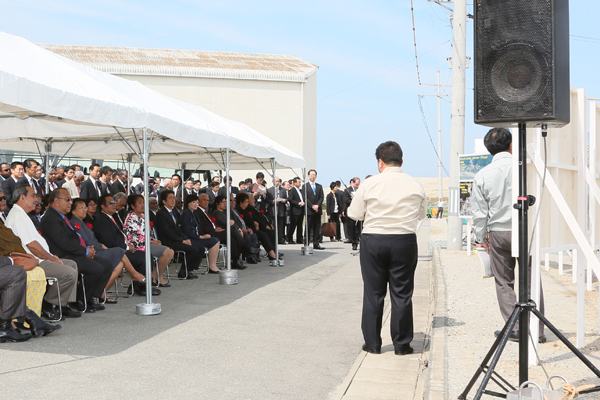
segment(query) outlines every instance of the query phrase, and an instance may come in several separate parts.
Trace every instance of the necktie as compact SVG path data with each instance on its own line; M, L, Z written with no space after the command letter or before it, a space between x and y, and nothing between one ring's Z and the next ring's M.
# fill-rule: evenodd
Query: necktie
M35 180L36 179L31 179L31 182L33 187L36 194L41 195L41 193L40 188L38 184Z
M312 183L313 194L316 195L316 187L314 183Z
M101 184L99 180L96 180L96 185L99 196L101 196L102 195L102 191Z
M168 212L170 213L170 214L173 220L173 221L175 224L176 225L177 223L172 210Z
M76 233L78 236L80 243L83 247L86 247L86 243L85 242L79 233L76 232ZM74 230L66 216L63 216L63 218L71 230L72 228L73 232Z

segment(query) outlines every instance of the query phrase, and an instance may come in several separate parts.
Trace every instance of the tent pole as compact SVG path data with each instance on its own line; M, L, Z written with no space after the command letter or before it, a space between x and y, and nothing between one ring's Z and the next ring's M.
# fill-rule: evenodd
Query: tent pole
M303 176L303 183L302 187L304 190L303 198L305 211L304 220L305 225L304 229L305 233L304 238L304 245L301 250L302 255L313 255L313 249L308 243L308 224L307 219L308 215L307 212L308 208L307 201L306 175L306 167L302 168Z
M161 313L161 305L157 303L155 304L152 303L152 288L151 265L151 243L149 215L150 215L148 189L148 181L143 185L144 189L144 224L145 246L146 286L146 303L137 304L136 309L137 315L156 315ZM142 175L148 172L148 158L149 148L146 128L143 128L143 168ZM158 280L160 283L160 278L158 275ZM157 275L158 273L158 266L157 268Z
M219 276L219 283L228 285L237 284L238 282L238 277L237 270L231 268L231 227L230 223L231 219L231 203L230 205L231 187L227 185L229 184L230 168L230 150L227 146L226 153L226 180L225 178L226 186L226 218L227 222L226 226L227 254L226 261L227 265L226 269L220 271Z
M273 166L273 175L274 194L273 192L274 197L274 201L273 205L274 209L274 221L273 221L275 229L275 252L276 256L275 265L280 266L284 266L284 261L279 259L279 253L278 248L279 244L278 229L279 229L278 224L278 212L277 208L278 202L277 194L278 190L277 187L276 164L276 160L275 156L272 160Z
M46 172L45 175L45 186L46 192L44 193L49 193L49 179L50 171L49 158L49 154L51 150L51 144L48 140L45 143L45 149L44 164Z

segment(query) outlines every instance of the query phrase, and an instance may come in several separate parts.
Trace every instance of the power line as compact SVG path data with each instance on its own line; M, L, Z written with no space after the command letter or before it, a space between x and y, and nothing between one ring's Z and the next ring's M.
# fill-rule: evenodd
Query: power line
M369 79L362 82L339 91L323 97L317 100L318 101L328 98L357 87L369 82L382 76L392 72L412 62L412 59L396 67ZM450 42L450 40L448 40L443 43L421 54L427 54L446 44Z
M421 96L418 96L418 99L419 107L422 117L424 125L430 141L433 149L438 159L438 160L447 176L449 176L449 174L445 166L442 161L441 157L436 148L431 135L426 121L426 117L422 106Z
M418 57L417 47L416 34L416 29L414 13L414 5L413 0L411 0L411 11L412 21L413 39L414 45L415 59L417 74L418 81L419 85L421 85L420 74L419 70Z
M441 155L439 154L437 149L433 141L431 134L429 130L424 111L422 106L421 95L419 95L418 98L419 107L424 125L433 149L437 157L439 163L440 164L448 177L449 174L447 170L442 161ZM416 35L416 29L414 11L414 2L415 1L411 0L411 13L412 19L413 37L415 53L415 61L419 86L422 87L422 84L420 78L420 74L418 60L418 55Z

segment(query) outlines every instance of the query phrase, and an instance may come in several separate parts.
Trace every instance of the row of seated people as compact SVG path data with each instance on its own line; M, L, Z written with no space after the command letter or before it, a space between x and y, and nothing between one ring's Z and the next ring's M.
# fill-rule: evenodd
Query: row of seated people
M89 215L90 201L71 199L67 190L57 189L49 195L48 206L39 222L39 231L30 215L39 204L32 187L23 184L13 192L13 206L6 219L6 226L0 220L0 256L9 256L16 264L35 263L44 274L37 282L45 282L45 275L58 278L58 285L48 287L47 291L36 290L38 301L33 307L37 316L42 310L47 318L56 319L59 306L64 317L81 317L80 311L94 312L105 309L98 299L109 303L117 301L104 298L104 290L111 286L124 268L131 274L135 293L145 295L144 274L145 268L144 199L139 194L126 197L130 212L123 223L116 207L126 195L118 196L118 203L110 194L100 197L97 203L100 207L95 214ZM209 252L209 272L218 272L216 261L220 243L226 241L226 199L221 196L218 200L218 205L210 216L207 212L208 195L191 195L186 198L185 209L181 215L173 208L175 199L173 191L161 192L162 209L151 215L152 224L151 253L158 261L152 276L156 286L167 287L162 274L174 254L173 249L185 251L187 255L179 273L181 278L193 279L205 250ZM245 268L239 256L244 257L249 264L259 262L257 244L259 237L270 259L275 259L274 244L274 228L267 218L251 206L252 197L242 194L232 203L232 245L232 268ZM5 198L0 192L0 214L7 208ZM83 285L77 286L78 272L82 273L85 279ZM153 295L160 295L160 289L153 288ZM156 231L164 244L154 236ZM58 286L62 295L59 301Z

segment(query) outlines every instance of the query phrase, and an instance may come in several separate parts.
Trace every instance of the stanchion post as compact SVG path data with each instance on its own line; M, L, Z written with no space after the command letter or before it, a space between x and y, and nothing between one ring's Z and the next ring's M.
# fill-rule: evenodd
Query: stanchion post
M157 303L152 304L152 289L151 266L151 237L150 228L148 187L148 183L147 179L143 186L144 188L144 223L145 245L146 287L146 303L137 304L136 309L136 313L139 315L156 315L161 313L161 304ZM148 159L149 147L146 128L143 128L143 168L142 175L147 174L148 168ZM128 180L131 178L128 175ZM160 277L157 278L160 282Z

